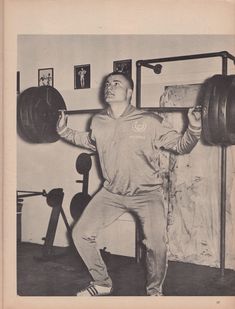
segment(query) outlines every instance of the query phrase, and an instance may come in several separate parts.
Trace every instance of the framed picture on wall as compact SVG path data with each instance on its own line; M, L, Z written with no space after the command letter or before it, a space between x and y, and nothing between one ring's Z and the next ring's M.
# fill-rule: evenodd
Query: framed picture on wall
M164 91L160 98L159 103L160 103L160 107L182 107L189 108L194 106L198 103L197 102L201 87L201 84L184 84L180 85L171 85L165 86Z
M38 69L38 86L52 86L53 88L54 82L54 72L53 68L41 68L43 69Z
M83 89L90 88L91 73L90 70L90 64L85 64L83 65L78 65L74 66L74 89Z
M132 60L130 59L126 60L114 61L113 64L113 71L116 72L120 72L125 74L129 76L130 77L132 77Z

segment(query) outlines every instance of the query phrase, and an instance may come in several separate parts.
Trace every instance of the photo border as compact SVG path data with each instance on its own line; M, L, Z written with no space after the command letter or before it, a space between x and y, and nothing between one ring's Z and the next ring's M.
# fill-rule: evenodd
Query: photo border
M41 74L44 70L45 71L51 70L51 83L48 83L50 84L46 86L50 86L54 87L54 68L41 68L43 69L38 69L38 86L42 86L44 85L40 85L40 82Z
M91 65L89 64L85 64L81 65L75 65L74 68L74 90L90 89L91 87ZM86 71L88 74L88 80L87 82L85 81L84 87L78 87L78 78L77 74L79 70L80 69L82 68L86 68L88 70Z

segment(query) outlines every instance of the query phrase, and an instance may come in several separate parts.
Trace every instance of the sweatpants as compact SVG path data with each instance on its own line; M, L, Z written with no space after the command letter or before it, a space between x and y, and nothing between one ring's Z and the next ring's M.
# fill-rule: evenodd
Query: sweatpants
M112 286L112 281L109 275L105 264L97 247L97 238L101 230L109 225L125 213L129 212L137 216L142 228L144 236L144 244L146 248L146 291L147 295L157 295L162 292L162 286L167 270L167 220L163 202L163 192L161 186L159 189L140 195L129 196L114 194L103 188L97 193L87 206L80 218L73 228L73 237L74 243L79 253L87 267L92 277L95 284L103 286ZM128 241L128 234L126 239L122 241Z

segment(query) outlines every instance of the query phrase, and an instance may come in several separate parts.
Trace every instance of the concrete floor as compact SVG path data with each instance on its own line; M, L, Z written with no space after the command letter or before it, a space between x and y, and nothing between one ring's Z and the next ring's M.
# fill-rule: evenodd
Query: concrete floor
M17 270L17 285L18 295L23 296L74 296L79 289L84 288L91 279L79 255L72 248L61 248L57 247L53 248L53 258L47 261L42 261L42 246L37 244L21 243L18 247ZM235 296L235 271L229 270L225 270L225 275L223 280L221 280L219 269L186 263L174 262L170 261L163 289L166 296ZM145 295L145 272L143 264L137 264L133 258L112 255L108 253L103 253L103 256L114 284L114 289L113 296L141 296Z

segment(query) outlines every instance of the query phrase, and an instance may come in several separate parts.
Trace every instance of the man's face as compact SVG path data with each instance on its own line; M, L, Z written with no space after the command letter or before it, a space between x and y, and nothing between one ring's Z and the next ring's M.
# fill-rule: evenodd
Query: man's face
M132 91L129 86L129 82L126 80L124 76L120 75L112 75L107 78L107 79L105 83L104 92L104 96L105 100L107 103L118 102L122 102L127 101L128 103L131 97Z

